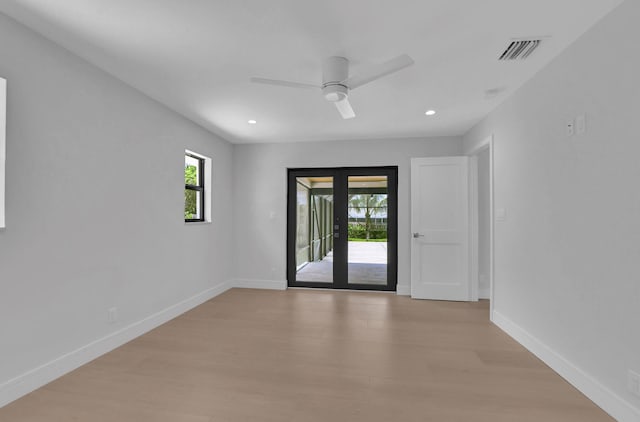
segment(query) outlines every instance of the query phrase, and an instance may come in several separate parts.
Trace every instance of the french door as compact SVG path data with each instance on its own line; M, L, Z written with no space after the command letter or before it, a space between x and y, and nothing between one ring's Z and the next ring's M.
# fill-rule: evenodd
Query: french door
M360 167L352 168L288 169L288 203L287 268L288 286L293 287L316 287L346 289L386 290L395 291L397 283L397 167Z

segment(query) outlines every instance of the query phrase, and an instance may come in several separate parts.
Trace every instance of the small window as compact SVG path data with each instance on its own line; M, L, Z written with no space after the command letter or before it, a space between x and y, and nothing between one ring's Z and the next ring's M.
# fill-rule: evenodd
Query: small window
M185 191L184 214L185 222L200 222L205 221L205 179L204 175L205 163L205 159L188 153L185 156L185 164L184 168L185 178Z

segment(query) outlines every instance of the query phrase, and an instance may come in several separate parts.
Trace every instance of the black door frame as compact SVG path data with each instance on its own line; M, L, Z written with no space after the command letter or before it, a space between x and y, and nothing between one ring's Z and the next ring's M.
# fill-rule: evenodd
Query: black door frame
M397 285L397 225L398 221L397 204L398 166L380 166L372 167L303 168L288 168L287 215L287 278L289 287L305 287L362 290L396 291ZM387 176L387 219L387 285L361 284L353 284L348 282L348 224L347 212L348 190L348 176L368 176L370 175ZM333 254L333 283L296 281L296 205L297 177L334 177L334 183L334 228L336 224L340 229L335 230Z

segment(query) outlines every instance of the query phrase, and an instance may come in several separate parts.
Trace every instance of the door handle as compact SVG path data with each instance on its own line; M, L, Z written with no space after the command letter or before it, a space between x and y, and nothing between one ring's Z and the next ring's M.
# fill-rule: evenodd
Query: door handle
M416 238L423 237L425 236L417 232L414 232L413 234L413 238Z

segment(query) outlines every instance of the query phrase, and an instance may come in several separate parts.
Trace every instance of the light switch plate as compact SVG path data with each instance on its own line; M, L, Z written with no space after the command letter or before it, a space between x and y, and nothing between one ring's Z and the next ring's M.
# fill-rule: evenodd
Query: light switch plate
M118 309L115 307L111 307L113 308L109 308L107 312L108 315L107 316L108 323L112 324L118 321Z
M569 137L573 136L575 132L574 121L573 119L568 119L566 122L565 132L567 137Z
M577 135L583 135L586 131L586 116L583 114L576 117L575 126L575 130Z
M637 373L629 369L628 374L628 388L631 393L639 397L640 397L640 374Z

